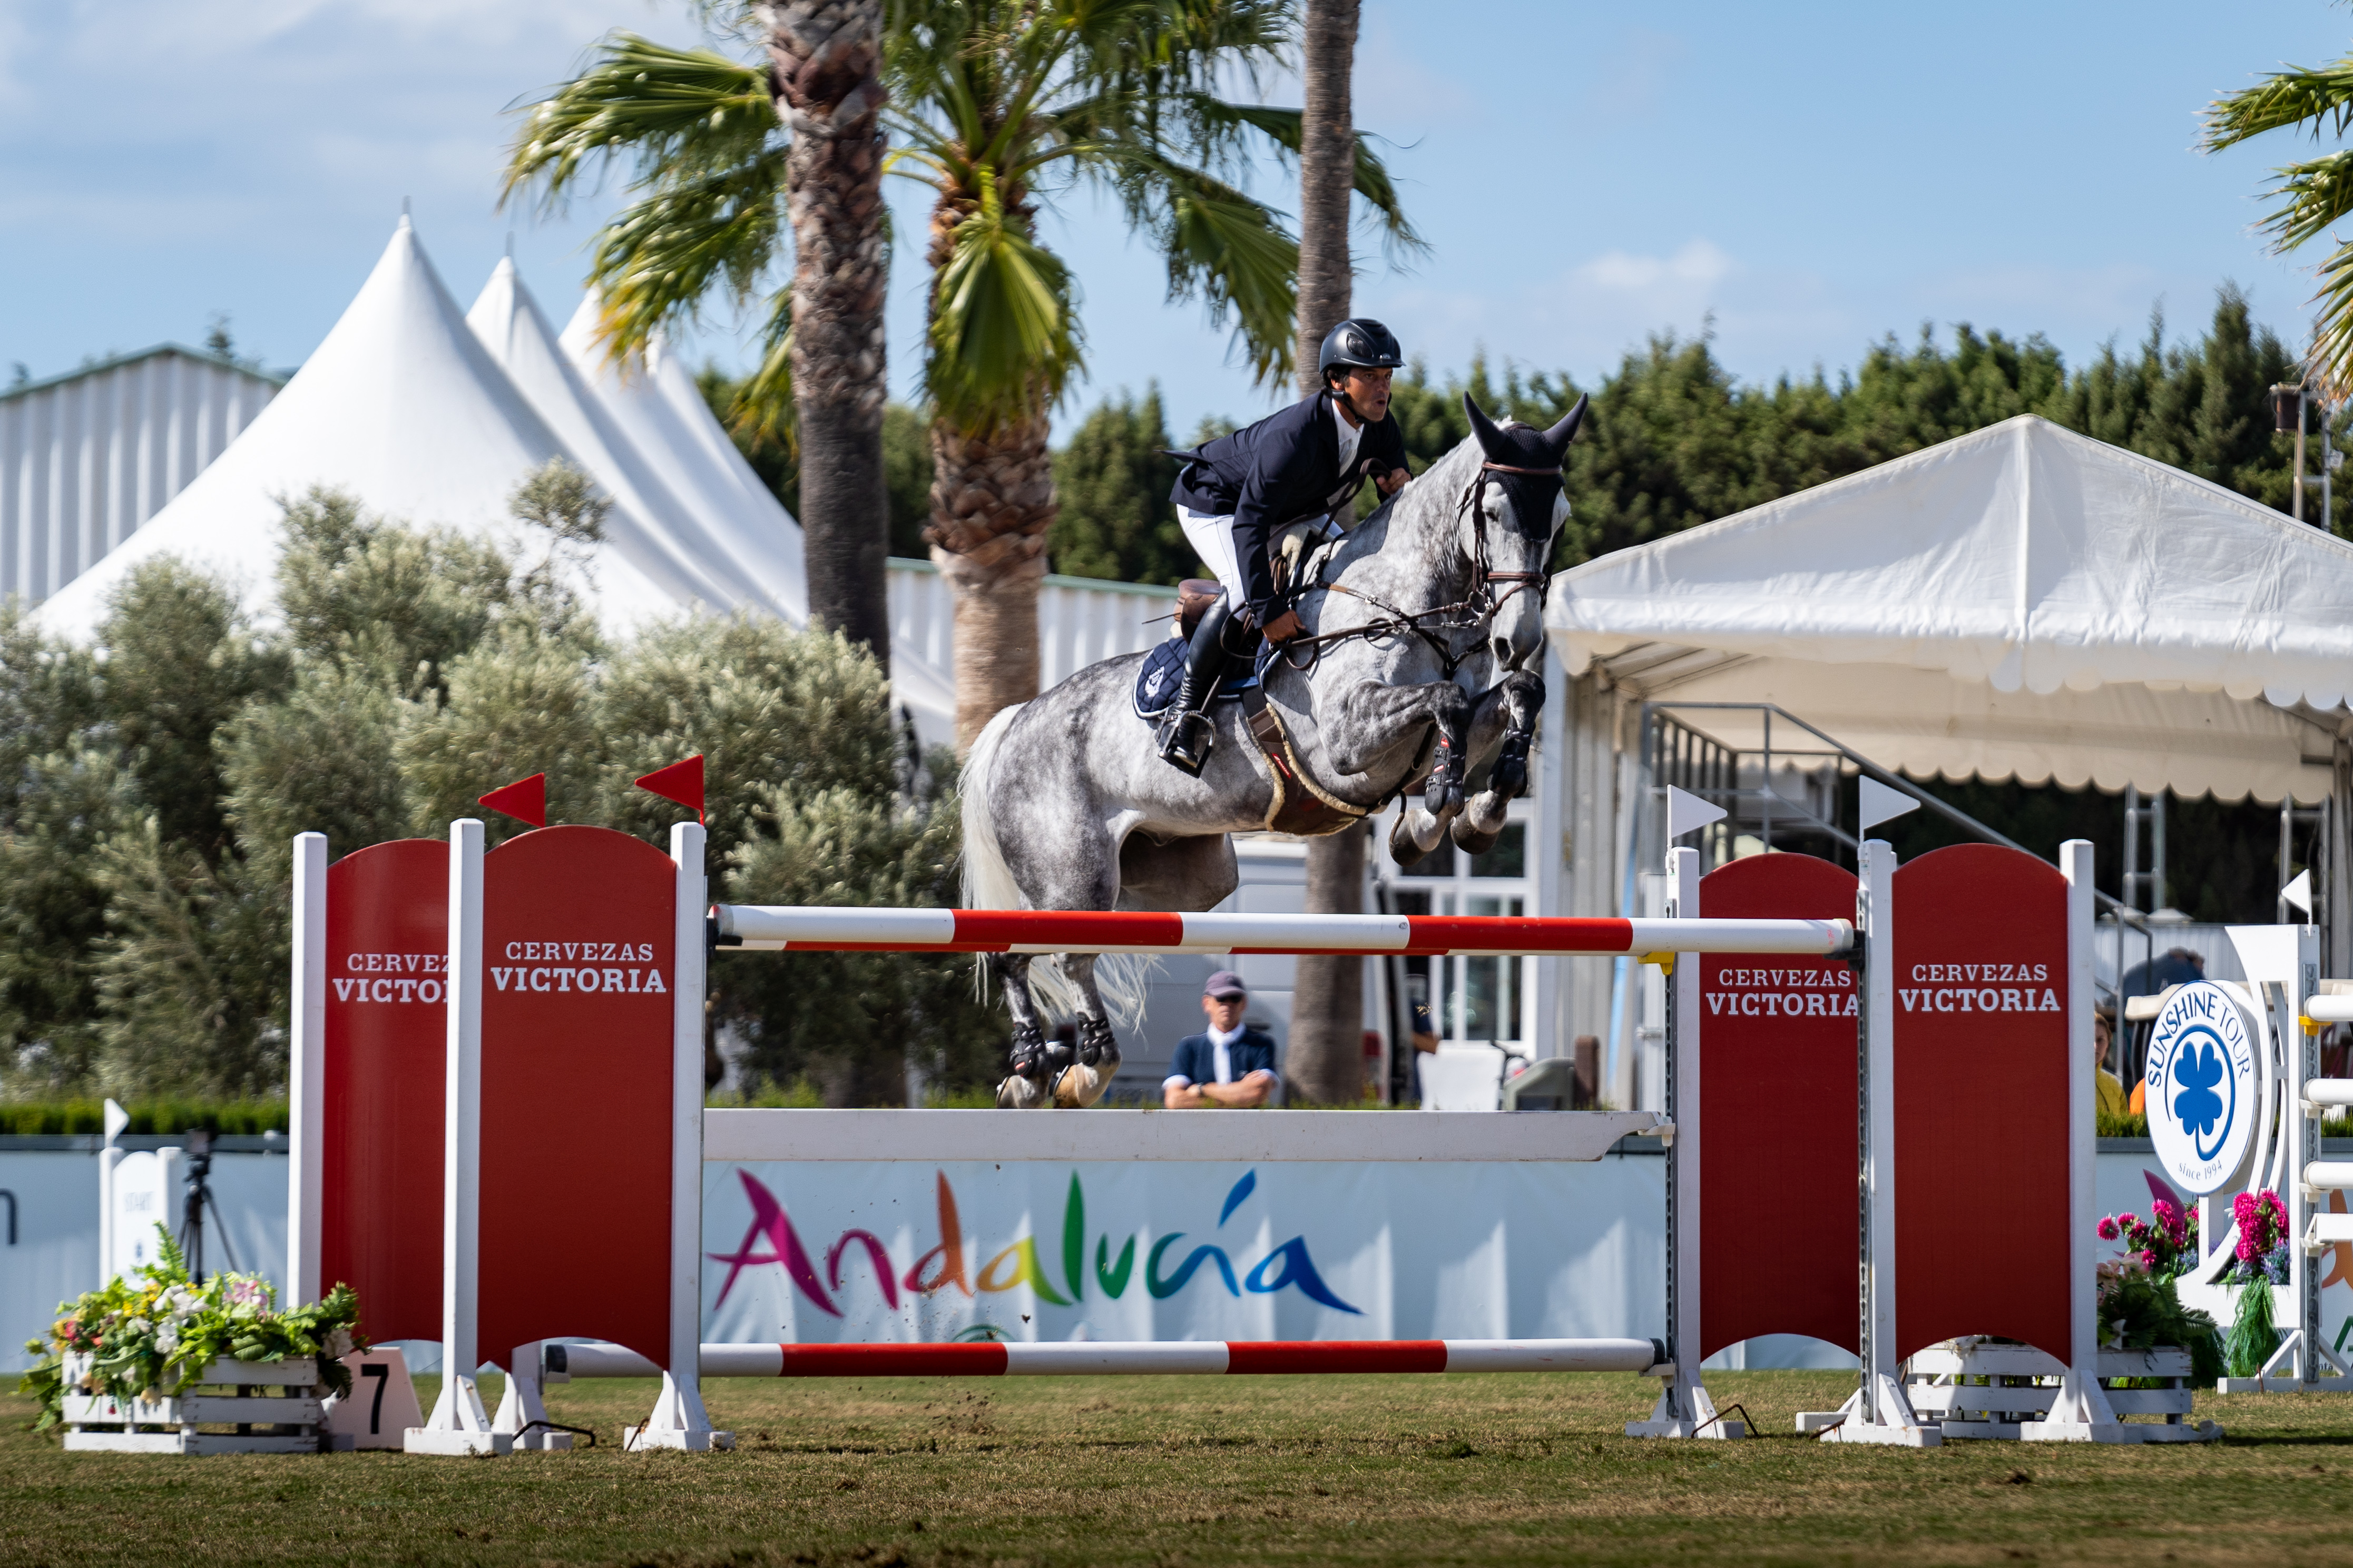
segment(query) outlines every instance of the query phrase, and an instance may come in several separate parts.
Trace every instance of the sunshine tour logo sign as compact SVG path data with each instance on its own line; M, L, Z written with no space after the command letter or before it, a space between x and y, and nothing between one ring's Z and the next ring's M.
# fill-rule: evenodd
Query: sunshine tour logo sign
M650 944L605 942L505 942L505 958L527 962L509 966L491 965L490 972L496 990L554 994L584 993L664 994L667 990Z
M1233 1297L1294 1289L1321 1305L1356 1316L1362 1310L1337 1296L1321 1277L1303 1237L1293 1237L1258 1258L1237 1261L1224 1247L1175 1231L1153 1241L1138 1261L1138 1234L1125 1235L1114 1254L1112 1235L1096 1235L1090 1272L1085 1194L1078 1173L1070 1180L1060 1230L1058 1271L1040 1257L1036 1236L1021 1237L972 1268L984 1247L968 1248L955 1192L944 1172L936 1176L937 1245L903 1265L892 1258L882 1239L864 1228L848 1228L819 1253L807 1247L780 1201L756 1176L738 1168L753 1218L737 1249L707 1256L729 1268L713 1306L723 1305L746 1268L781 1266L800 1295L828 1316L844 1316L840 1302L861 1270L892 1311L913 1299L953 1289L968 1298L1027 1287L1041 1303L1071 1306L1093 1289L1114 1300L1136 1283L1155 1300L1171 1298L1200 1279ZM1257 1187L1253 1170L1230 1187L1216 1221L1220 1228Z
M2215 1192L2227 1184L2244 1159L2255 1129L2255 1060L2242 1014L2228 994L2213 984L2201 981L2183 985L2159 1013L2151 1035L2146 1069L2147 1114L2154 1150L2169 1173L2193 1195Z
M1858 1013L1853 972L1844 966L1823 965L1799 968L1720 968L1711 977L1715 984L1703 994L1709 1016L1731 1017L1854 1017Z
M1985 1014L2062 1012L2046 963L1915 963L1908 977L1915 985L1897 988L1898 1004L1904 1012Z

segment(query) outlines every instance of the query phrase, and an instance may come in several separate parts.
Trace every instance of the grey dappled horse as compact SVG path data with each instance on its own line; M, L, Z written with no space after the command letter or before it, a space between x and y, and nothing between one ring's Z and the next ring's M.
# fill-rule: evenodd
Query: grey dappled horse
M1527 776L1526 758L1545 699L1538 664L1546 564L1567 509L1558 471L1586 408L1583 399L1550 431L1493 422L1465 395L1473 434L1350 531L1296 605L1309 631L1267 665L1263 687L1303 770L1321 793L1371 814L1428 776L1422 802L1401 812L1389 841L1399 859L1418 859L1447 835L1473 854L1492 846ZM1202 775L1193 779L1156 756L1155 731L1133 711L1140 653L1090 665L1036 699L997 714L975 743L962 774L965 908L1207 911L1233 891L1240 879L1229 834L1264 826L1275 785L1237 701L1211 705L1219 739ZM1142 1015L1144 960L1071 952L1036 969L1027 954L990 958L1014 1023L1013 1071L999 1088L999 1106L1091 1105L1103 1093L1121 1060L1104 995L1131 1024ZM1078 1039L1066 1071L1045 1043L1038 1003L1078 1017ZM1494 755L1488 789L1465 799L1467 773Z

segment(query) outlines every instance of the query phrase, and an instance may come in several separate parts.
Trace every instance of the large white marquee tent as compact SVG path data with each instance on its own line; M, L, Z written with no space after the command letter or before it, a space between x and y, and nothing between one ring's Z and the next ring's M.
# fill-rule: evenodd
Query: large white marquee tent
M1588 563L1555 581L1546 627L1571 687L1562 705L1567 904L1582 909L1621 904L1660 839L1641 815L1652 794L1641 751L1645 705L1661 706L1733 749L1755 752L1771 706L1811 724L1856 754L1915 778L2010 780L2325 806L2314 862L2330 931L2330 973L2353 973L2353 921L2327 906L2353 884L2345 842L2353 792L2353 545L2184 472L2024 416L1696 529ZM1569 1026L1596 1034L1609 1025L1597 1013ZM1784 725L1776 745L1811 743Z
M142 561L173 554L224 577L255 614L268 615L281 529L280 501L319 485L351 492L372 512L517 542L506 500L529 472L562 456L586 471L615 503L590 563L589 598L602 619L619 630L679 615L745 612L806 619L800 528L744 464L682 367L660 347L626 374L607 363L595 339L592 300L559 339L508 261L501 260L470 313L461 315L404 216L382 258L343 316L296 376L227 450L151 521L38 606L37 622L55 634L87 638L102 619L111 592ZM953 684L917 656L893 658L893 698L912 710L929 741L953 736Z

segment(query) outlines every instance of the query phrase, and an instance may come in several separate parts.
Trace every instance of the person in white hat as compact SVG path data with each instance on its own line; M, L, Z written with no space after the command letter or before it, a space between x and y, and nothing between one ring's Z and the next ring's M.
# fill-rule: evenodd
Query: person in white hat
M1164 1105L1169 1109L1246 1109L1265 1106L1281 1085L1274 1068L1275 1045L1271 1037L1244 1022L1248 993L1240 976L1229 970L1212 973L1204 988L1203 1007L1209 1027L1179 1042L1164 1086Z

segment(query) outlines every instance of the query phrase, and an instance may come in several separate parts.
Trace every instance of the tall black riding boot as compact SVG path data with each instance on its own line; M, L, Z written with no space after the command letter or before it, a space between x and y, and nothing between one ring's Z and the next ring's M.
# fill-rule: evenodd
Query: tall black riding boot
M1215 727L1206 711L1225 675L1229 657L1226 637L1232 619L1228 599L1220 598L1204 612L1188 644L1184 674L1179 691L1161 722L1160 758L1192 776L1199 776L1216 742Z

